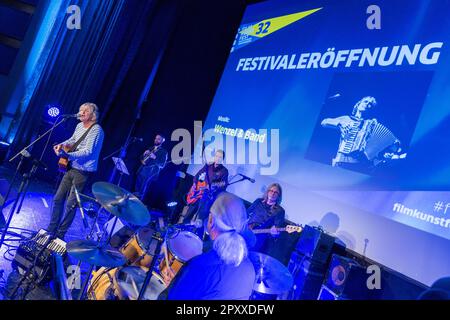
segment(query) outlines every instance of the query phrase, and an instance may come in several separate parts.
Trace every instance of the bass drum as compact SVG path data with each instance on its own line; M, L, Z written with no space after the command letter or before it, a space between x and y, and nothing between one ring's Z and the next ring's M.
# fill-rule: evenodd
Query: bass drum
M120 287L122 294L129 300L137 300L141 289L147 275L147 271L140 267L130 266L121 269L118 274L117 278L117 282ZM161 276L155 272L152 272L152 276L144 294L143 300L157 300L159 296L167 287L163 280Z
M123 300L125 297L117 282L118 278L117 277L120 270L119 268L108 268L102 267L96 271L92 272L92 278L88 290L87 295L89 300Z
M103 267L93 273L90 287L88 289L88 300L137 300L141 288L147 273L143 268L134 266L124 267L109 269ZM167 287L160 275L155 272L152 272L152 276L145 292L143 299L146 300L157 300L160 293L166 289Z

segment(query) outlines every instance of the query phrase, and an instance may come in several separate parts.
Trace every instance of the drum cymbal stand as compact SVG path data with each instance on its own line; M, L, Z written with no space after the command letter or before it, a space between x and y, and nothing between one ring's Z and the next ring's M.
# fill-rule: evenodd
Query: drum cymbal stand
M78 300L83 300L85 294L93 271L96 266L91 264L86 277L86 278L83 283L78 297ZM107 234L107 241L102 245L100 246L107 246L113 234L115 226L118 220L118 219L117 215L114 219L114 223L112 228L110 232L107 232L106 227L105 225L103 230L97 240L99 246L103 239L106 234ZM118 201L118 206L120 206L120 201ZM103 207L99 210L103 209ZM112 214L110 214L111 218Z

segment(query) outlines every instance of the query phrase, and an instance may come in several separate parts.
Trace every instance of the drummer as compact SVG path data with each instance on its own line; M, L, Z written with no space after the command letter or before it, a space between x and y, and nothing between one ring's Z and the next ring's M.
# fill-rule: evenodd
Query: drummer
M213 242L213 249L193 258L184 265L168 289L168 300L248 300L251 296L255 279L255 273L253 265L247 256L248 252L246 242L240 234L246 226L247 215L243 202L237 196L223 191L217 198L211 208L207 224L207 230Z

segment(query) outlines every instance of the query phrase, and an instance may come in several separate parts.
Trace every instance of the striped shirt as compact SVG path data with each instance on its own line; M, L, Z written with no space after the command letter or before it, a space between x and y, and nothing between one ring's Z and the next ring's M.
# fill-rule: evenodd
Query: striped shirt
M78 146L74 152L68 152L69 157L68 157L71 162L71 167L82 171L93 172L97 170L99 156L100 154L104 138L104 133L100 125L94 123L94 125L88 134ZM79 123L76 128L72 137L62 143L64 145L73 145L79 140L88 129L83 126L83 123Z

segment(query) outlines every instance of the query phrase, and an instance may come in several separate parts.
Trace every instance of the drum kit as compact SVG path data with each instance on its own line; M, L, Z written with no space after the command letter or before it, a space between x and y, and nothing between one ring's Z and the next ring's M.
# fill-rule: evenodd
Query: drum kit
M139 227L127 242L117 249L113 248L108 244L112 235L111 231L106 242L100 238L96 241L86 240L77 240L67 243L66 249L70 256L82 262L89 264L91 268L80 292L79 299L84 299L85 292L89 300L156 300L160 294L165 290L185 263L192 258L202 253L203 247L203 242L196 234L179 225L169 226L149 227L150 223L153 218L152 214L138 198L124 189L114 184L103 182L97 182L92 186L92 191L98 203L107 211L122 221ZM255 266L256 278L254 290L264 294L278 294L290 289L293 282L292 277L286 267L271 257L258 253L250 253L250 259Z

